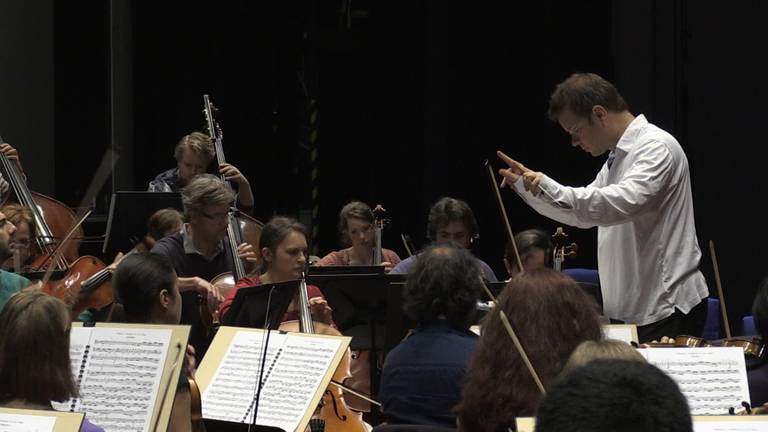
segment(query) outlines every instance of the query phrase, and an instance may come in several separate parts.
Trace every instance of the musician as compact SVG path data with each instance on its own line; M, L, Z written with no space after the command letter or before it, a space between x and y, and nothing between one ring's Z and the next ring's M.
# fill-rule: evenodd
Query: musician
M556 379L573 351L582 342L588 340L596 341L602 339L602 329L592 299L569 277L552 269L543 268L519 275L511 280L498 298L497 308L503 309L546 390ZM506 430L515 423L515 417L533 415L541 399L541 393L505 328L497 312L491 311L481 321L482 333L477 348L468 366L461 402L457 407L460 430L477 432Z
M561 374L564 375L597 359L610 359L646 362L646 359L631 345L623 341L609 339L596 341L589 340L583 342L577 346L569 358L563 369Z
M24 291L12 296L0 313L0 406L6 408L48 410L52 410L51 401L65 402L78 394L78 390L72 372L70 358L70 320L68 307L59 299L40 292ZM81 427L81 432L104 432L102 428L94 425L86 418Z
M705 320L708 289L698 266L701 254L696 237L688 161L680 145L671 135L647 121L643 115L633 116L623 98L612 84L595 74L573 74L557 86L550 99L548 116L570 135L572 143L596 157L608 153L608 157L594 181L585 187L569 187L560 184L543 173L534 171L499 152L509 168L501 170L505 184L511 187L536 211L559 222L583 228L598 226L598 265L606 316L638 325L640 342L658 339L663 335L700 334Z
M758 359L747 359L747 374L749 386L751 403L755 407L768 403L768 350L764 349L762 354ZM768 339L768 278L764 278L760 284L754 300L752 310L754 323L758 334L762 339L764 344Z
M475 308L482 289L482 274L476 258L462 246L451 243L441 243L427 248L420 256L406 280L403 310L418 325L406 339L388 353L383 367L380 395L384 415L388 423L414 424L453 427L456 423L456 416L452 409L460 400L462 383L469 358L476 348L477 336L468 329L473 321Z
M479 236L479 228L473 213L468 204L464 201L448 197L443 197L432 206L429 212L428 218L427 235L433 243L438 244L452 241L464 248L469 249L473 243ZM394 267L391 273L396 274L408 274L420 255L415 255L404 260ZM484 278L491 282L497 282L497 278L491 268L482 260L476 258L481 267Z
M522 265L526 272L545 267L552 268L553 246L550 234L540 229L530 229L517 233L514 237ZM515 257L514 249L512 243L508 242L505 249L504 259L504 263L510 278L519 273Z
M183 216L178 210L171 208L159 209L151 215L147 222L147 233L139 244L135 245L135 250L145 252L151 250L158 240L181 231L184 222Z
M9 241L11 257L5 260L2 264L2 268L6 270L11 270L15 269L15 263L18 262L19 267L22 268L29 263L33 257L31 248L36 235L36 227L33 214L29 208L16 203L7 203L0 210L16 228Z
M211 163L215 158L215 149L213 143L208 135L200 132L192 132L182 138L176 146L174 154L178 166L158 174L149 184L148 191L153 192L178 192L190 182L193 177L207 172ZM246 177L242 174L238 168L228 163L219 165L219 174L223 176L225 180L232 182L237 188L237 207L251 214L254 204L254 199L250 184Z
M342 208L339 215L339 228L342 244L351 246L341 250L329 253L314 265L321 266L339 266L372 265L375 245L374 230L374 224L375 220L373 212L367 204L359 201L352 201ZM381 248L382 263L376 263L383 265L387 273L401 261L399 257L393 250Z
M147 324L179 324L181 316L181 296L177 284L177 276L170 261L162 255L144 252L139 252L127 256L120 262L113 276L113 285L117 291L123 305L127 322ZM194 377L195 362L194 357L194 348L188 345L185 367L180 369L181 376L179 380L168 430L173 431L191 431L191 411L189 379Z
M301 273L305 270L307 257L307 231L304 225L292 218L277 216L269 220L262 230L258 245L262 258L262 266L251 276L241 279L229 293L221 306L219 313L223 320L229 310L238 290L245 287L284 282L301 278ZM319 288L313 285L307 285L310 313L314 321L332 325L332 311ZM282 320L285 321L298 319L295 300Z
M693 432L693 426L688 404L675 381L658 368L648 363L628 360L599 359L573 371L552 387L539 407L536 420L536 432L571 432L582 431L605 432L622 431L645 432Z
M28 279L15 273L13 273L0 269L0 311L11 296L23 288L27 287L30 283ZM5 261L12 255L10 250L9 241L16 230L15 225L0 211L0 261Z
M211 175L203 174L195 177L182 191L182 202L186 221L181 231L161 239L153 247L152 252L160 254L169 258L179 278L179 286L183 300L181 323L192 325L190 340L196 350L199 361L207 348L207 330L203 327L200 317L198 295L206 297L211 313L215 312L223 299L218 289L208 282L221 273L233 271L233 261L227 243L228 212L235 195L221 180ZM243 243L238 246L238 256L249 266L256 261L251 244Z

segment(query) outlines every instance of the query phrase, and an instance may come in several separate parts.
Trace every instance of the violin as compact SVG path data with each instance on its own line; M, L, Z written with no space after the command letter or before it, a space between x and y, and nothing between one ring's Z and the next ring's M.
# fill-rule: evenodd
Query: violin
M69 207L58 201L45 195L30 191L19 165L10 159L5 153L0 152L0 166L12 192L4 197L2 204L13 201L31 210L37 233L35 239L33 253L36 257L32 259L29 268L38 271L43 271L43 265L48 262L57 246L58 241L63 238L69 229L76 221L75 213ZM68 268L70 262L74 262L79 256L79 243L83 236L83 230L78 226L77 230L67 243L63 244L64 251L53 263L58 270L64 270ZM4 142L0 136L0 143Z
M568 235L564 233L562 227L558 227L552 237L553 242L555 246L553 252L553 268L557 271L562 271L562 265L566 258L575 258L578 248L576 243L567 244Z
M345 400L344 393L339 385L330 384L325 390L316 414L315 423L324 423L324 430L339 432L364 432L368 430L362 419L362 414L349 408ZM299 320L289 321L284 322L279 326L279 330L293 332L342 336L339 331L327 324L313 321L309 309L309 301L304 273L302 274L297 303L299 315ZM332 378L332 382L341 383L352 376L350 369L351 353L348 347Z

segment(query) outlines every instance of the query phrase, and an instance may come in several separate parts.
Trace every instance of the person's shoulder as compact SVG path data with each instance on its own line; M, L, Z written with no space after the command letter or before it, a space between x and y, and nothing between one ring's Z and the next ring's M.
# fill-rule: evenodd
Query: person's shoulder
M382 248L382 254L385 260L386 261L390 263L394 266L400 263L401 261L399 255L395 252L391 250L384 248Z
M183 250L183 238L180 232L165 237L157 241L151 250L152 253L167 254L179 250Z
M179 189L178 179L179 180L177 168L172 168L156 175L149 185L149 191L162 192L177 192Z
M412 267L415 263L417 255L412 256L407 258L401 261L392 269L391 274L404 274L409 272Z
M237 281L235 287L238 288L249 287L254 286L261 285L262 283L259 277L257 276L247 276Z
M327 254L317 262L313 265L321 266L325 266L344 265L343 255L345 250L340 250L338 251L333 251Z
M29 285L31 281L25 277L18 274L0 269L0 289L14 289L17 291Z

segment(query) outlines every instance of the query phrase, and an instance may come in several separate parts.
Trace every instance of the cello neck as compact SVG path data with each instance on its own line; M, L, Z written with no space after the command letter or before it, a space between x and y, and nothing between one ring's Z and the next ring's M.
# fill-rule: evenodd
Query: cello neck
M306 281L305 272L302 273L298 295L298 306L300 330L304 333L314 333L314 327L309 306L309 300Z
M242 235L236 209L231 209L229 213L228 220L227 234L228 236L228 246L230 250L233 261L233 273L235 282L245 277L246 275L245 267L242 261L239 257L238 250L238 246L242 241Z

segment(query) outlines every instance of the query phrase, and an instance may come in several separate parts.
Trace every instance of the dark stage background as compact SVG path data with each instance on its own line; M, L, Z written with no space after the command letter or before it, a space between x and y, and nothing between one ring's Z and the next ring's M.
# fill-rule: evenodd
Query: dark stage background
M398 237L405 232L423 246L428 207L442 195L468 200L477 215L482 235L475 251L503 278L502 251L505 238L482 163L500 149L567 185L588 184L603 161L569 146L568 135L546 119L547 99L555 84L574 71L593 71L615 82L635 111L675 134L688 154L693 178L698 236L704 255L701 268L715 291L706 241L715 240L734 331L739 331L738 317L747 314L758 282L766 273L761 205L764 180L765 48L768 32L762 21L768 7L760 2L660 1L610 2L487 2L385 1L135 2L125 1L57 2L43 0L21 4L0 3L0 134L20 150L32 188L77 206L104 150L113 143L120 155L113 177L94 204L98 214L89 222L89 233L99 235L111 190L143 189L155 174L174 165L173 146L182 135L203 127L202 94L209 93L221 111L218 118L224 130L226 157L247 175L257 196L257 217L265 222L273 214L294 215L309 223L316 209L317 249L320 255L337 248L337 212L351 198L385 206L393 223L385 235L385 246L406 255ZM553 232L557 224L538 215L509 192L503 193L514 231L537 227ZM595 230L565 229L580 246L580 254L568 266L595 267ZM313 144L318 152L314 163L310 157Z

